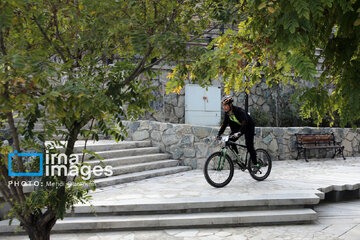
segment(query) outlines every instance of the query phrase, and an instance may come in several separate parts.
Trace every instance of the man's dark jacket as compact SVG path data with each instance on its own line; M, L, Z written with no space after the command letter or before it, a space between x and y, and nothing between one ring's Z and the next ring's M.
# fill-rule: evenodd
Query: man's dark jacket
M232 111L238 121L241 123L245 120L247 124L243 126L231 120L230 121L229 113L225 112L225 117L220 129L218 133L219 137L223 133L228 125L230 126L231 130L231 134L238 132L240 132L243 134L250 130L254 131L255 123L253 119L246 113L244 109L241 108L236 106L232 106Z

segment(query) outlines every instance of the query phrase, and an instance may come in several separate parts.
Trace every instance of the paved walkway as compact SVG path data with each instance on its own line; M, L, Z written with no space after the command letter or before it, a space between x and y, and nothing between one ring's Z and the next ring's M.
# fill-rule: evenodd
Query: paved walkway
M267 194L312 192L316 193L318 188L322 187L325 188L332 185L337 185L352 184L356 183L360 185L360 158L349 158L345 161L341 159L322 161L312 161L307 163L302 160L296 161L277 161L273 163L273 168L271 173L267 180L260 182L253 180L249 174L240 170L236 171L232 181L224 188L214 188L207 183L201 170L197 170L135 182L99 189L93 195L93 204L103 204L107 202L140 201L174 198L222 197Z
M198 170L167 176L100 189L93 193L93 204L99 204L129 202L156 201L156 199L177 198L219 197L285 193L320 192L316 189L323 188L328 191L335 186L342 187L360 186L360 158L347 158L346 162L342 159L313 161L307 163L302 160L274 162L272 173L266 181L260 182L253 180L248 173L244 173L239 170L235 173L233 180L229 185L221 189L214 188L207 184L203 176L202 171ZM53 234L52 239L80 240L125 239L138 239L142 240L153 239L164 240L170 239L183 240L197 239L216 240L220 239L235 240L249 239L253 240L260 239L322 239L326 240L337 239L360 240L360 200L336 203L323 203L315 207L315 211L319 212L319 220L313 224L282 226L268 226L214 229L185 229L150 231L122 232L112 232L81 234ZM22 236L0 238L9 240L28 239Z

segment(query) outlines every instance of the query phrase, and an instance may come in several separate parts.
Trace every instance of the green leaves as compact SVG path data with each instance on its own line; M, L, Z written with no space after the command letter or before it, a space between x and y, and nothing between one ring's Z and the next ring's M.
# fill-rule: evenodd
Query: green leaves
M288 20L287 18L284 24L284 29L288 29L290 32L290 33L294 34L296 29L297 28L299 27L299 23L298 22L295 18L293 19L289 18Z
M305 0L291 0L290 2L291 4L294 8L300 18L303 17L309 20L310 16L310 14L309 3Z
M295 53L297 54L289 54L289 56L287 58L289 63L298 71L299 75L303 77L303 79L310 81L314 81L315 80L315 76L317 73L315 66L315 65L308 57L303 55L299 53Z

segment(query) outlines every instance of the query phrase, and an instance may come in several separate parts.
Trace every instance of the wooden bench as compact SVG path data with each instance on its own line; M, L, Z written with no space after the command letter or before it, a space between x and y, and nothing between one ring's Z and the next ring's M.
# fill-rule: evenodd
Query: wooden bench
M345 160L344 153L343 155L344 146L341 146L341 142L336 142L335 139L333 132L332 134L295 134L296 136L296 144L298 152L296 159L298 159L301 153L303 153L305 158L306 162L308 162L306 152L307 149L334 149L334 152L333 159L337 153L341 154L344 160Z

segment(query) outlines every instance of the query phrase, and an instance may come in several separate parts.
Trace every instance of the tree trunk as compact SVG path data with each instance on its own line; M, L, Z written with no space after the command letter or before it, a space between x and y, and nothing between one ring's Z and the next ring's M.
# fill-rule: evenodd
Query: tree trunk
M43 223L40 224L46 227L41 227L38 225L32 225L30 226L26 229L30 240L50 240L50 234L52 229L55 224L57 219L55 218L54 218L50 220L45 224Z
M32 240L50 240L50 234L51 230L46 229L42 229L42 230L34 228L35 229L32 229L29 233L28 231L29 237L29 239Z

